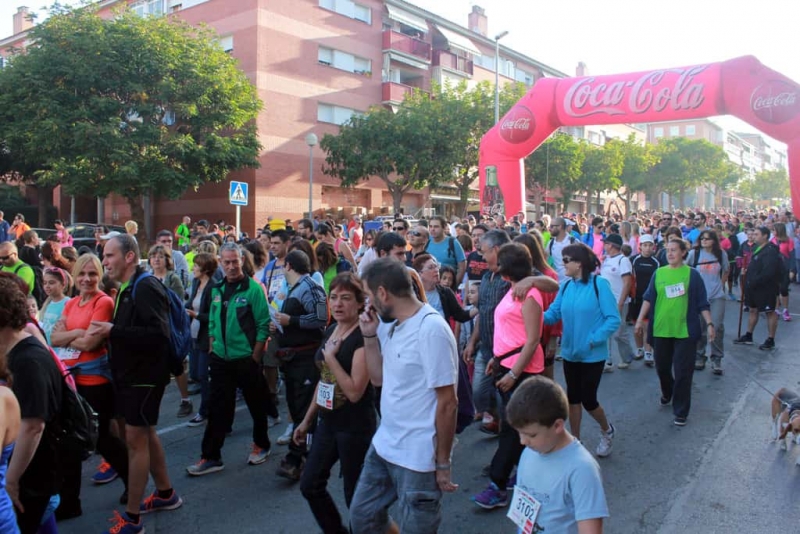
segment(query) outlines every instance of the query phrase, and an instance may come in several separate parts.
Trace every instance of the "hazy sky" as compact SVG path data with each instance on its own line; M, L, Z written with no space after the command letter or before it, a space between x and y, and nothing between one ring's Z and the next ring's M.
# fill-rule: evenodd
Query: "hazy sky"
M800 19L800 0L764 0L738 3L727 0L592 0L412 0L414 4L466 27L468 14L475 3L484 8L488 17L490 37L502 31L510 31L502 43L572 76L578 61L586 62L591 74L611 74L720 61L743 55L755 55L762 63L800 82L800 62L796 59L800 48L800 39L797 24ZM34 10L49 3L38 0L0 0L0 38L12 32L12 16L18 6L27 4ZM752 130L743 123L724 121L726 126Z

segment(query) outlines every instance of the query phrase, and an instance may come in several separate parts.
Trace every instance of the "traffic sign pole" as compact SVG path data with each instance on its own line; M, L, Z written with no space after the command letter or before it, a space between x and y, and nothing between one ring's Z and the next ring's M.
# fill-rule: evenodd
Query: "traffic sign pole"
M235 221L237 236L241 235L241 207L240 205L236 205L236 210Z

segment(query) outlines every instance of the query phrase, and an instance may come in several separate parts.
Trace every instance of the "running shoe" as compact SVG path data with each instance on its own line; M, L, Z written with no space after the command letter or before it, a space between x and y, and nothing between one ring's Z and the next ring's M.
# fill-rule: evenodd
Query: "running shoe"
M614 365L612 362L608 361L607 360L603 370L604 373L609 373L614 371Z
M704 355L704 357L696 359L694 366L695 370L700 371L704 370L706 366L706 358Z
M644 349L642 348L637 348L637 351L634 357L632 358L635 360L640 360L644 358Z
M789 322L792 320L791 315L788 311L788 309L784 309L782 316L782 317L784 321Z
M737 299L733 294L732 292L729 292L727 296L730 301L737 301Z
M304 461L301 461L300 465L298 465L292 461L287 457L284 457L281 461L281 463L276 471L277 475L295 482L300 480L304 466Z
M733 343L736 344L749 345L753 345L753 342L752 333L749 333L749 332L744 334L740 337L734 340Z
M97 485L101 485L109 483L118 478L118 473L113 469L109 463L103 460L98 467L96 472L91 478L92 482Z
M190 416L193 412L193 405L191 401L187 400L182 400L180 404L179 409L177 413L177 417L181 418Z
M198 413L187 423L187 426L191 427L195 427L200 426L206 423L207 418L203 416Z
M509 496L507 491L500 490L492 481L486 489L472 498L474 503L484 509L493 509L507 506L509 503Z
M251 451L248 457L248 465L257 465L265 462L270 454L271 450L270 448L264 449L253 443Z
M159 497L157 489L140 504L140 514L145 514L153 512L174 510L182 506L183 502L179 495L173 489L169 498L165 498Z
M659 405L663 407L667 406L671 403L671 399L663 396L661 396L660 398Z
M279 445L287 445L291 442L293 435L294 429L294 425L291 423L287 425L287 426L284 432L275 442Z
M775 342L773 338L767 338L764 343L762 343L759 347L759 349L764 351L771 350L775 349Z
M721 359L716 358L712 358L711 363L711 369L713 374L716 375L723 375L723 371L721 363Z
M653 367L654 365L654 356L652 351L645 351L644 354L644 364L649 367Z
M674 419L674 425L677 426L682 427L686 425L687 423L687 419L686 417L682 417L676 416Z
M613 441L615 430L613 426L609 422L609 427L608 431L602 432L601 430L601 438L596 450L596 456L603 458L607 457L611 454L613 447Z
M493 436L497 436L499 433L499 424L495 419L489 422L481 425L479 429L482 433Z
M282 423L282 419L280 416L274 417L269 416L271 417L268 417L268 424L269 428L271 428L278 425L278 424Z
M138 522L134 522L126 515L128 514L123 515L116 511L114 511L114 517L108 520L114 522L114 525L102 534L137 534L144 533L144 528L141 517Z
M192 466L187 467L188 474L194 476L200 476L220 471L224 469L223 461L202 459Z
M618 364L617 363L617 368L622 369L627 369L630 367L630 363L623 361Z

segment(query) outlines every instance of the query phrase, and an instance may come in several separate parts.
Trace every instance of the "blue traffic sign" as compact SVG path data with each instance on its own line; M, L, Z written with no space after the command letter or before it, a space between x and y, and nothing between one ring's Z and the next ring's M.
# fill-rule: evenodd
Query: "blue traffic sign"
M244 182L231 181L229 191L229 201L231 205L244 206L248 206L248 183Z

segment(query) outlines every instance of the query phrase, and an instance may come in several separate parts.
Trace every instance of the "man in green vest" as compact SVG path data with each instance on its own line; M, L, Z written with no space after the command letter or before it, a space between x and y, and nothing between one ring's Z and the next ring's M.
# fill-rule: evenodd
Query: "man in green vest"
M33 290L35 282L35 273L31 267L19 259L18 254L18 250L16 246L13 242L5 242L0 244L0 263L3 265L1 271L15 274L24 280L28 286L28 293L31 294Z
M178 249L185 252L190 243L191 223L191 218L188 216L184 216L181 224L177 226L175 230L175 234L177 241Z

